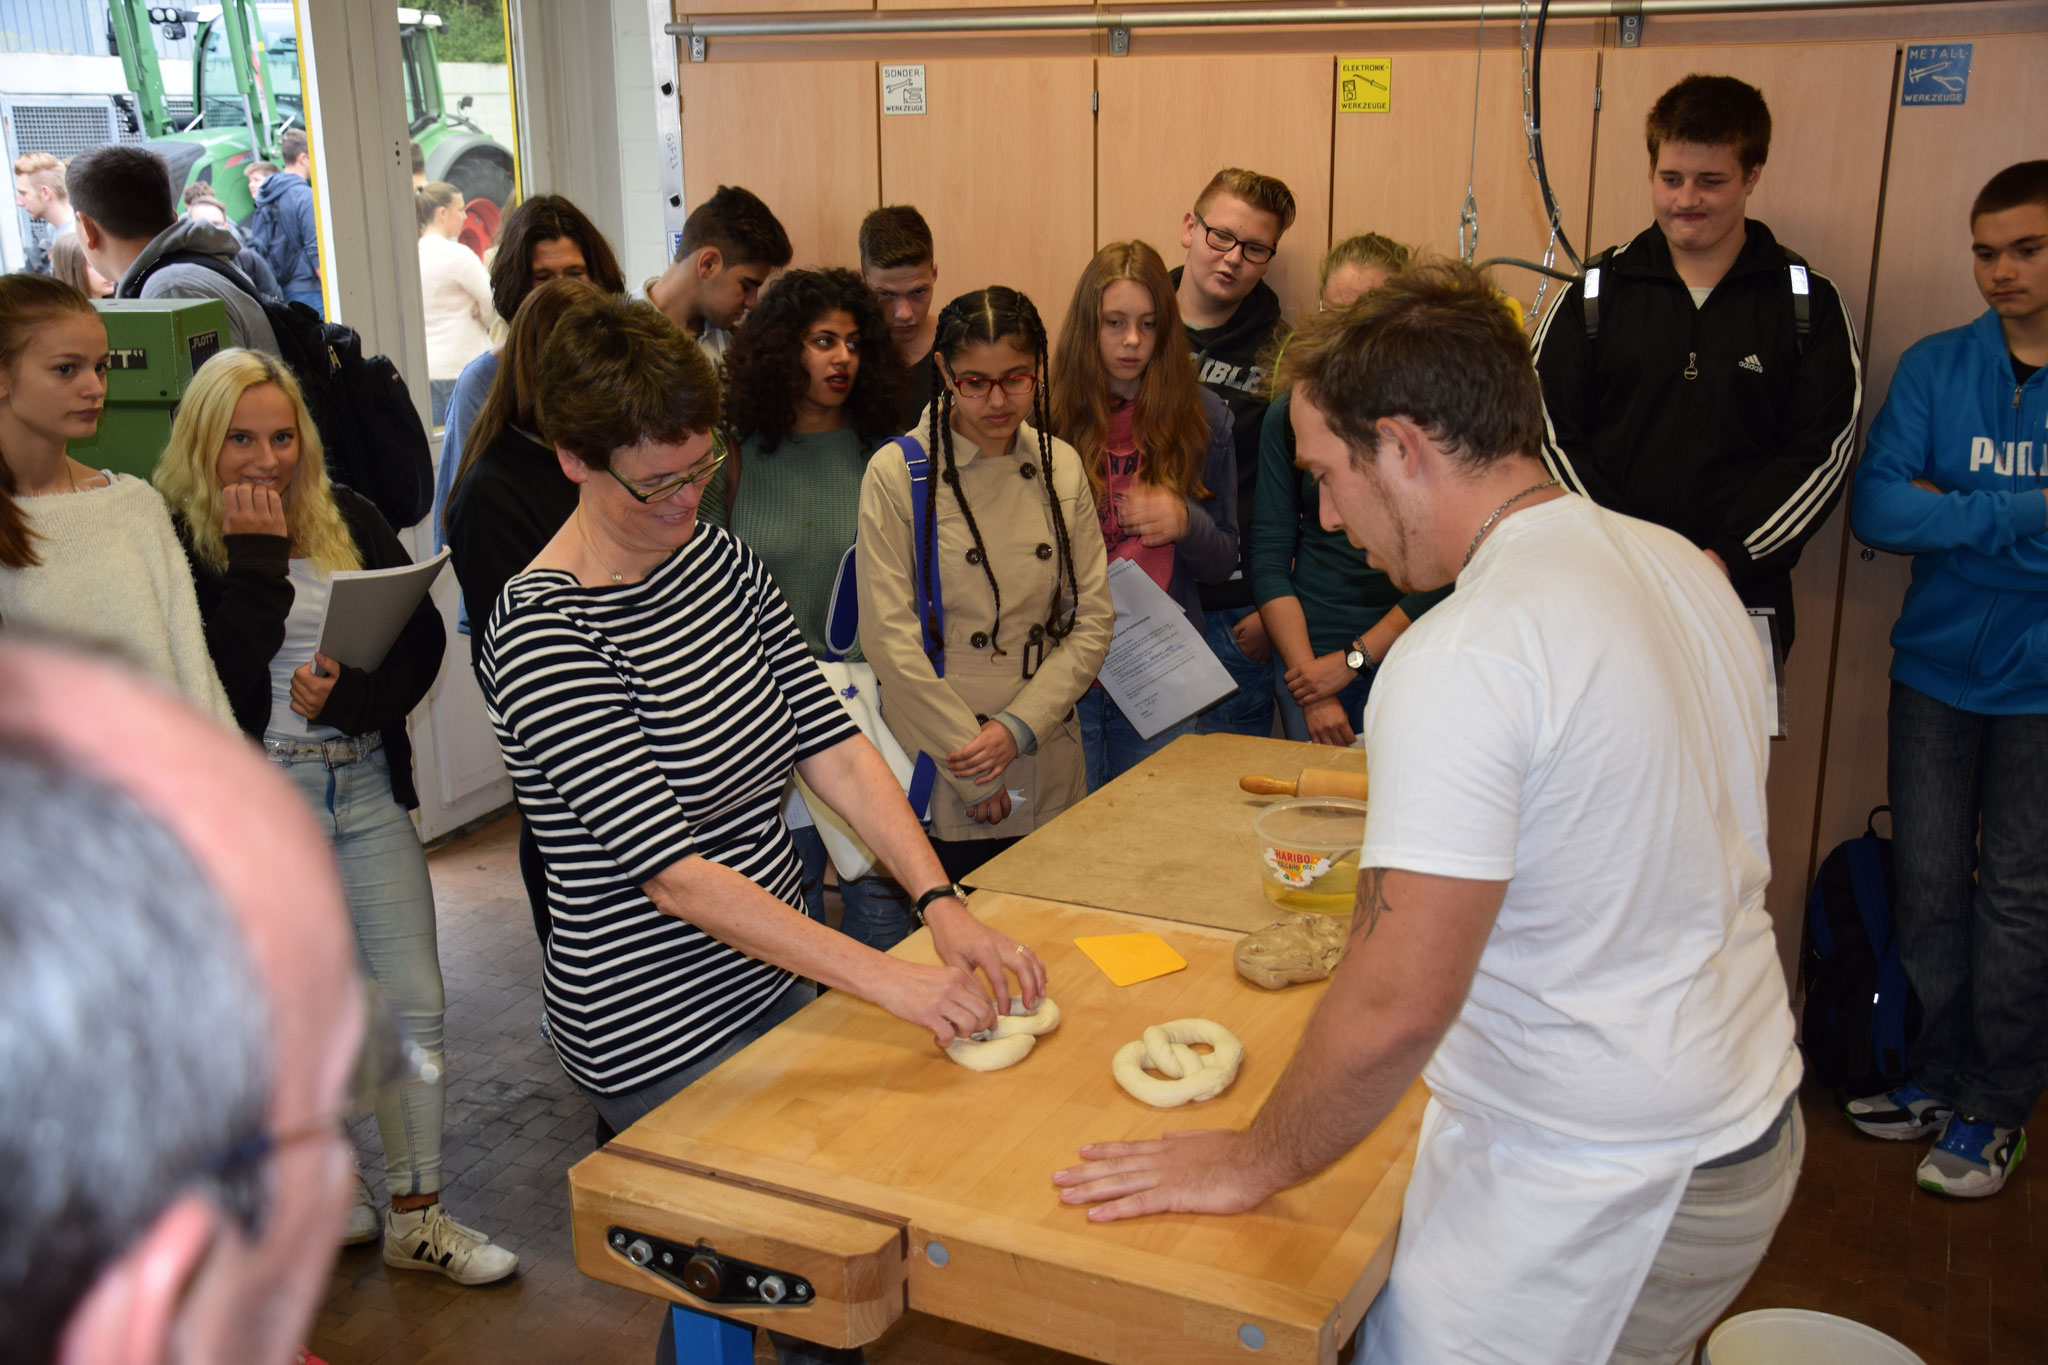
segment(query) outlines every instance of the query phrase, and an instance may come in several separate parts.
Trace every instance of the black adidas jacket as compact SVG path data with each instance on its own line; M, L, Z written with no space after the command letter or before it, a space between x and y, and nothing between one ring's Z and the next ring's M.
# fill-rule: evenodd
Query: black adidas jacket
M1582 284L1573 284L1544 318L1533 344L1546 407L1545 460L1559 480L1608 507L1667 526L1721 556L1744 603L1778 608L1781 634L1788 647L1792 635L1790 570L1840 494L1853 452L1861 392L1860 358L1851 324L1834 285L1810 270L1809 331L1801 350L1787 265L1796 263L1763 224L1749 219L1745 247L1703 305L1696 307L1655 224L1610 256L1602 273L1597 338L1589 338Z
M1236 571L1226 582L1198 584L1205 611L1256 606L1249 582L1248 549L1258 466L1258 448L1268 397L1269 379L1258 363L1283 324L1280 300L1263 280L1257 282L1229 319L1215 328L1183 328L1195 357L1198 381L1222 400L1231 413L1236 466L1239 563ZM1176 267L1169 273L1176 289L1185 267Z

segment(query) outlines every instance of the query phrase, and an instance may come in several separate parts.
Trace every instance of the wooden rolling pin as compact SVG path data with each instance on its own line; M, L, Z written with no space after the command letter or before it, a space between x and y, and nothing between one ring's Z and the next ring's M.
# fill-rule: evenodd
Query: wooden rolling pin
M1240 779L1240 787L1249 793L1265 795L1342 797L1364 801L1368 799L1369 778L1366 773L1305 767L1294 780L1263 776L1245 776Z

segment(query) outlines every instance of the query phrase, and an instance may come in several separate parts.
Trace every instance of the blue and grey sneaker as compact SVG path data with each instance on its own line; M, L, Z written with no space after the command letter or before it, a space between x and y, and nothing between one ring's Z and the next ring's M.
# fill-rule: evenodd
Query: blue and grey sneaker
M1940 1139L1916 1169L1917 1184L1932 1192L1960 1198L1983 1198L1999 1192L2012 1168L2021 1161L2027 1148L2023 1128L2001 1127L1960 1113L1950 1118Z
M1936 1099L1916 1085L1909 1082L1890 1091L1848 1101L1844 1106L1845 1113L1854 1126L1867 1135L1889 1140L1908 1140L1921 1138L1936 1133L1953 1113L1953 1106Z

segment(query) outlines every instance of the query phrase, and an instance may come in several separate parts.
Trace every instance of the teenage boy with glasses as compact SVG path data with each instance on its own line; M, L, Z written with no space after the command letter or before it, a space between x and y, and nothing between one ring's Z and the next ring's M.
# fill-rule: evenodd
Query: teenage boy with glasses
M1199 718L1202 732L1270 735L1275 713L1270 644L1256 608L1243 555L1250 538L1261 427L1270 392L1259 360L1284 324L1279 299L1262 279L1296 213L1294 196L1281 180L1245 169L1225 167L1212 178L1183 219L1180 241L1187 252L1185 265L1173 272L1178 302L1200 382L1224 401L1232 415L1238 501L1240 565L1227 583L1200 586L1210 646L1241 689Z

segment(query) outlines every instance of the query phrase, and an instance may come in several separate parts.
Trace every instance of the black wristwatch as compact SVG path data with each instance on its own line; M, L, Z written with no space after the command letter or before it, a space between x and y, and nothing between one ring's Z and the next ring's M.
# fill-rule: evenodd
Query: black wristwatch
M1344 664L1355 673L1363 675L1368 667L1374 668L1378 666L1365 651L1360 640L1354 640L1344 655Z
M947 883L931 889L918 896L912 908L917 921L921 924L925 924L927 908L935 901L949 897L958 899L965 903L967 891L956 883Z

